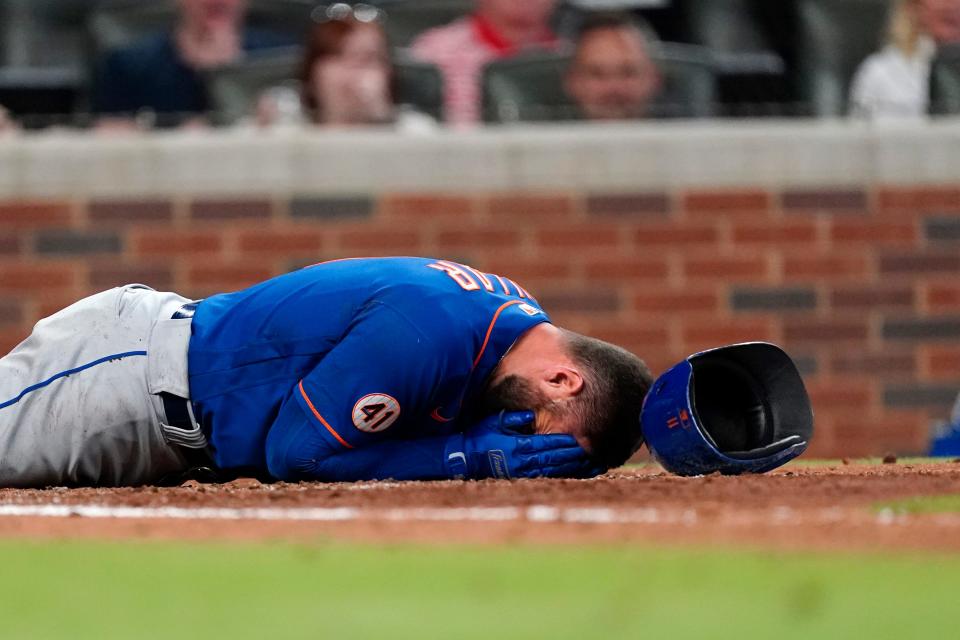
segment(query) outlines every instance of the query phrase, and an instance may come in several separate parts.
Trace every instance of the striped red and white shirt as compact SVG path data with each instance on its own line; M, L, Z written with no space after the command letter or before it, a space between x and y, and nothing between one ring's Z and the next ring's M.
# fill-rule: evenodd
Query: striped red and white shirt
M467 126L477 123L480 119L481 109L480 80L483 67L492 61L518 54L529 49L555 49L559 44L556 35L546 27L534 43L520 47L507 40L485 18L474 14L456 20L446 25L428 30L419 36L411 46L413 54L419 59L439 66L444 78L444 102L446 121L456 126Z

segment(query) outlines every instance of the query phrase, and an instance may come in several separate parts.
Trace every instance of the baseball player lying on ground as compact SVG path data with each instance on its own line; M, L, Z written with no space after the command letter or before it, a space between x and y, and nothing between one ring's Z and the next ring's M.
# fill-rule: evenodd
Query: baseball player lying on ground
M453 478L588 477L624 463L642 442L638 417L652 378L643 361L621 348L553 326L534 298L514 281L448 261L420 258L336 260L283 275L238 292L216 295L197 302L139 285L128 285L88 297L38 323L30 336L0 361L0 486L133 485L175 481L194 468L211 468L222 478L246 475L285 480L449 479Z
M337 260L281 276L242 291L195 301L132 284L86 298L37 324L32 334L0 362L0 486L115 485L173 482L201 473L214 480L246 475L283 480L449 479L453 478L590 477L624 463L644 440L665 469L680 474L766 472L803 453L813 433L813 416L801 376L787 354L770 343L743 343L694 354L653 380L642 360L616 346L554 327L536 301L515 281L448 261L418 258Z

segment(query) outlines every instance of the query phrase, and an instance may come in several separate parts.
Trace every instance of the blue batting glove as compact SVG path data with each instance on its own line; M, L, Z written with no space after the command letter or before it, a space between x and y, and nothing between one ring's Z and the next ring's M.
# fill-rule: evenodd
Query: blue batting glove
M483 420L464 433L451 436L445 448L446 467L451 478L482 479L486 478L589 477L603 472L571 435L561 434L535 435L521 433L519 429L534 422L535 414L531 411L508 412L504 411Z

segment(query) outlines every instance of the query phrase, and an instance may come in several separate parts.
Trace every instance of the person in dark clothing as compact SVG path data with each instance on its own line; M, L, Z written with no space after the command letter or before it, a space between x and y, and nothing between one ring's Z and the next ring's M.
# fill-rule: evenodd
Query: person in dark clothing
M178 0L179 11L177 23L170 31L150 36L128 47L108 52L100 63L96 75L92 100L92 111L99 116L101 125L135 126L134 116L149 114L158 126L175 126L202 121L210 105L202 75L204 71L238 61L249 52L294 44L294 40L281 34L244 27L246 3L242 0Z

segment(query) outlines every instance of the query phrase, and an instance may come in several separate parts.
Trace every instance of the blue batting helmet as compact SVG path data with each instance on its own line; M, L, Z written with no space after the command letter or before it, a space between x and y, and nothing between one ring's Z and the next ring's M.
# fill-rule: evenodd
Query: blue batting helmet
M813 415L808 395L796 366L783 350L771 343L751 342L722 347L694 354L665 372L655 380L644 402L641 414L642 431L650 451L666 470L681 475L760 473L771 470L800 455L806 448L813 432Z

